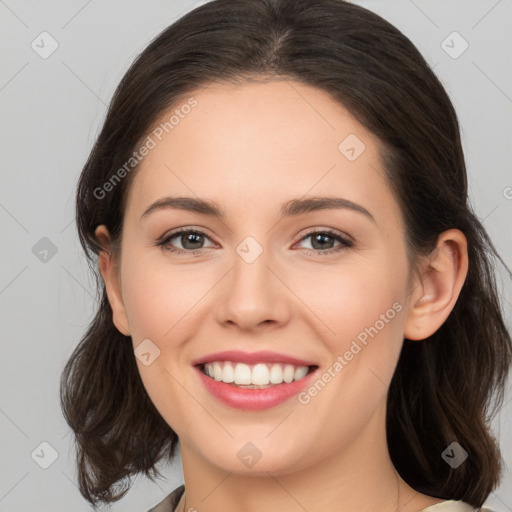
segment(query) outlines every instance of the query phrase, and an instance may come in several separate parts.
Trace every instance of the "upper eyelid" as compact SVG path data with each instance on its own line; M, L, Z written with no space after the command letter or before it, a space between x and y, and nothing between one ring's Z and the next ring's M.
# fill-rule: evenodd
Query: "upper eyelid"
M164 242L167 240L181 234L190 233L194 233L198 234L203 235L207 238L213 241L211 236L201 228L201 229L197 228L189 227L185 227L170 231L170 232L163 235L158 240Z

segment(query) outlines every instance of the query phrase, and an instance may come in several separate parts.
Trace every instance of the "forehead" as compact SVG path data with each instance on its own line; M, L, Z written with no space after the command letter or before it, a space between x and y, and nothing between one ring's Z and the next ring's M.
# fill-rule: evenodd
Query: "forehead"
M129 203L138 204L138 213L151 202L166 194L191 195L226 202L239 207L255 206L260 208L304 195L341 195L353 201L369 204L379 203L396 211L397 206L386 183L379 153L379 140L352 116L343 106L324 91L295 81L282 80L265 83L213 84L191 93L162 114L149 134L155 144L140 165L131 187Z

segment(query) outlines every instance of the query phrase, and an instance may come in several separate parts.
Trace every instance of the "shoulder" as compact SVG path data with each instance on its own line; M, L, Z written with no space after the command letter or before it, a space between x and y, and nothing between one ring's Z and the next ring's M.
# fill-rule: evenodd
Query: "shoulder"
M184 491L184 484L182 484L173 491L157 504L151 508L145 512L174 512L175 509Z
M495 512L490 509L486 508L475 508L469 504L463 501L448 500L426 508L418 512Z

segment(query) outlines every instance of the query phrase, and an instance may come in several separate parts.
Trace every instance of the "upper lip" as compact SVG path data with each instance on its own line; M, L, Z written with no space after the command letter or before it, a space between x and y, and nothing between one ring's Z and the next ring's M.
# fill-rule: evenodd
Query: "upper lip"
M231 350L227 351L217 352L196 359L192 361L192 365L200 365L206 363L218 361L226 361L239 362L247 364L263 363L267 362L278 363L285 363L297 366L317 366L314 362L309 361L290 356L285 354L269 351L246 352L237 350Z

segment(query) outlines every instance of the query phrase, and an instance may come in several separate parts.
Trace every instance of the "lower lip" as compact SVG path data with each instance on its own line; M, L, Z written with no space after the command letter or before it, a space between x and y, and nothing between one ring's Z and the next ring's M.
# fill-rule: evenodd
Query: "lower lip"
M195 367L202 381L209 392L224 404L239 409L256 411L270 408L279 405L300 392L312 379L318 368L316 368L300 380L289 383L278 384L268 388L254 389L241 388L236 386L215 380L205 375L202 371L200 367Z

